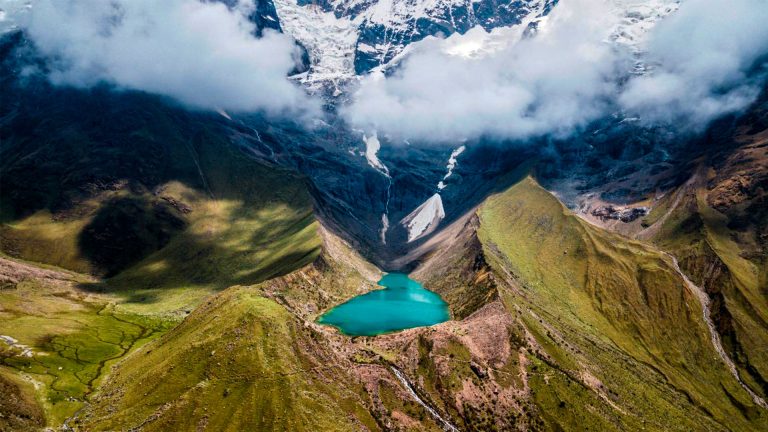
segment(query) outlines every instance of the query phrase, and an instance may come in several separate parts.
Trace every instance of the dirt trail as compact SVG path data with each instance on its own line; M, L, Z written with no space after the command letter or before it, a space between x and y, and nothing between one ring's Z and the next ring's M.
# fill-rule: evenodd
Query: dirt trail
M710 298L703 289L692 282L680 269L677 259L669 253L661 252L670 259L673 265L673 269L682 277L686 285L693 294L697 296L702 306L703 317L706 324L709 329L712 343L715 349L732 374L744 389L745 391L749 393L755 403L763 408L768 409L768 403L758 395L742 381L734 363L724 350L720 337L711 318L709 305L710 303Z

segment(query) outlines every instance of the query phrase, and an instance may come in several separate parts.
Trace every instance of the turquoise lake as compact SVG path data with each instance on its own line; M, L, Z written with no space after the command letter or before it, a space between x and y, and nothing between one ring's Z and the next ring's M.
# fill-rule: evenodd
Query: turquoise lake
M371 336L411 328L432 325L447 321L450 317L447 303L437 294L423 288L421 284L400 273L388 273L377 283L385 288L373 291L353 298L333 308L317 319L319 323L336 327L344 334L352 336Z

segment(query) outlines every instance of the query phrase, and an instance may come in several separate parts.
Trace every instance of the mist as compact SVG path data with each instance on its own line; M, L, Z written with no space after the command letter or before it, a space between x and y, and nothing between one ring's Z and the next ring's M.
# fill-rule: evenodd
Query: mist
M605 116L635 117L644 125L666 125L682 131L699 131L715 118L744 109L756 99L766 79L765 60L768 50L768 0L684 0L676 11L657 22L633 47L615 41L611 36L624 21L624 0L572 0L560 2L532 33L523 28L497 29L489 33L478 27L466 35L455 34L447 38L429 37L410 46L404 60L386 75L381 70L365 76L351 90L351 102L338 110L353 129L374 130L395 140L418 140L428 142L453 142L481 138L524 140L545 136L565 138ZM292 37L266 29L260 38L254 37L254 25L247 18L254 2L242 0L232 9L222 3L193 0L36 0L24 28L40 52L49 59L49 78L53 84L86 87L105 82L120 88L144 91L169 96L192 108L264 112L295 117L320 115L322 100L310 96L286 76L296 65L300 54ZM643 75L635 72L638 61L646 67Z
M246 17L252 2L242 2L232 9L219 2L201 2L197 0L37 0L30 12L26 32L41 53L50 59L50 81L58 85L86 87L105 82L123 89L139 90L169 96L192 108L244 111L262 111L272 114L304 114L319 111L319 103L309 98L299 86L288 80L287 75L295 66L299 54L292 38L278 32L266 30L260 39L253 35L255 27Z
M687 0L677 13L660 22L648 37L647 62L653 67L650 74L633 78L623 90L618 99L621 107L629 113L638 115L646 123L672 123L684 128L700 130L717 117L744 109L756 99L765 83L766 73L766 56L768 49L768 0L732 0L727 2L714 0Z
M633 46L616 43L610 35L622 21L618 0L572 0L559 3L533 36L520 37L522 31L484 35L491 48L464 55L455 47L471 36L454 35L444 39L432 37L413 45L410 53L389 76L375 72L363 78L343 114L354 127L378 131L395 139L414 139L429 142L452 142L483 137L522 140L543 136L566 137L604 116L636 117L646 124L665 124L681 130L698 130L717 117L744 109L757 97L765 75L758 62L768 51L768 3L764 0L689 0L661 21ZM634 70L638 61L648 70L640 76Z

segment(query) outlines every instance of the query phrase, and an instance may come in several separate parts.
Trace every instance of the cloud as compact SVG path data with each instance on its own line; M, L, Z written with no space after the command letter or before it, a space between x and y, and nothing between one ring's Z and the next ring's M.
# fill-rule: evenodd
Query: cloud
M261 110L273 114L281 114L314 111L319 106L307 97L301 88L288 80L286 75L294 68L298 54L293 39L277 32L265 31L262 38L253 37L254 25L245 18L248 12L244 2L231 9L221 3L192 0L37 0L31 11L26 30L42 54L54 59L49 79L56 84L86 87L102 82L112 83L122 88L140 90L169 96L195 108L247 111Z
M612 41L613 32L627 21L620 2L615 0L572 0L558 3L534 37L520 37L521 31L494 30L490 35L477 28L474 34L452 36L445 39L429 38L413 46L410 53L390 76L375 73L363 78L349 105L341 110L347 121L357 128L374 129L396 138L430 141L454 141L485 136L523 140L540 136L565 137L597 119L614 114L640 117L647 123L665 123L686 128L700 127L719 115L743 109L756 97L758 87L748 72L762 55L768 52L768 8L765 0L689 0L650 31L637 47L632 47ZM634 48L639 48L643 62L654 66L644 76L633 75L634 60L632 56Z
M650 35L647 48L647 61L654 66L650 74L633 78L619 96L619 103L626 111L638 113L646 123L671 122L691 128L699 129L715 118L724 114L744 109L758 96L766 73L758 63L768 52L768 0L687 0L679 11L658 24Z
M616 23L616 18L599 10L598 2L573 1L561 3L551 14L548 21L535 37L510 41L495 52L483 53L469 57L454 54L463 51L455 46L465 37L457 35L444 40L430 38L418 44L393 75L386 78L379 72L363 79L352 104L344 112L348 120L355 126L382 130L391 135L431 141L471 138L483 135L514 138L521 138L548 133L565 133L583 124L604 111L606 98L615 92L614 84L609 78L614 76L618 58L608 44L602 42L606 30ZM496 35L480 35L486 43ZM519 31L507 37L520 38Z

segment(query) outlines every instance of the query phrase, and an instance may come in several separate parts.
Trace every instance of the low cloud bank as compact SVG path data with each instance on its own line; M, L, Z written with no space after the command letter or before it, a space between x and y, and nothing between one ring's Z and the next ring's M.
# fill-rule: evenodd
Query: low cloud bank
M744 109L758 96L765 78L768 50L768 0L686 0L677 12L659 23L649 36L647 61L655 66L650 74L632 79L619 96L620 106L629 113L637 113L646 122L673 122L690 128L699 129L718 116Z
M246 17L249 9L244 1L231 9L221 3L192 0L36 0L32 9L26 31L41 52L53 60L49 79L56 84L88 87L101 82L110 82L122 88L146 91L172 97L187 105L197 108L243 111L263 111L273 114L292 114L313 112L319 109L319 104L307 97L301 88L285 78L295 65L298 52L292 38L268 29L260 39L253 36L254 26Z
M768 53L768 4L765 0L685 0L679 9L657 24L640 44L642 60L650 70L643 75L633 75L632 49L607 40L624 18L615 0L573 0L559 3L535 37L510 40L495 52L467 57L454 54L457 35L444 40L432 38L417 44L395 73L387 77L380 73L371 74L362 80L351 104L343 110L344 116L354 127L378 130L395 138L435 141L452 141L481 137L523 139L546 135L563 137L601 117L616 113L636 117L649 124L663 123L690 130L701 128L717 116L743 109L756 98L764 75L756 64Z

